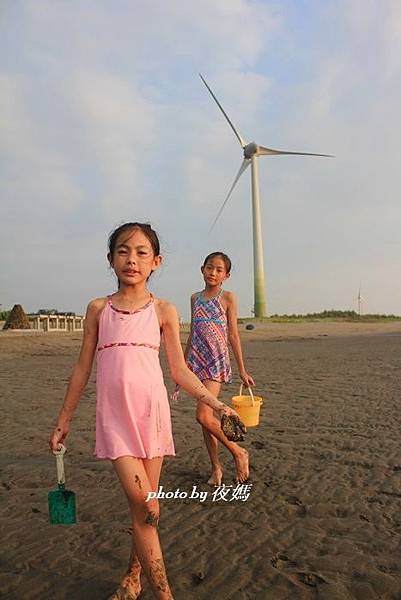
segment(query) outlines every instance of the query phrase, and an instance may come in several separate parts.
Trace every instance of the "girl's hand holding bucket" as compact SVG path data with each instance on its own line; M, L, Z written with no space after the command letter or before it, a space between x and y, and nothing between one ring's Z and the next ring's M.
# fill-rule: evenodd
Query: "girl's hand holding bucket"
M241 379L244 385L249 388L255 385L255 382L252 376L247 373L246 371L242 371L240 374Z
M249 395L243 395L243 384L241 383L239 392L239 396L232 396L232 405L247 427L253 427L259 425L260 408L264 400L259 396L254 395L250 387L248 387Z

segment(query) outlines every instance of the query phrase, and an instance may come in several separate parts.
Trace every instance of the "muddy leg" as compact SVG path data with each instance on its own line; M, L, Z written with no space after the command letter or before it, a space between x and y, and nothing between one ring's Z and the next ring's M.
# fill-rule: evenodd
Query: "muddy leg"
M241 483L247 480L249 476L249 455L247 451L236 443L228 440L222 431L219 419L215 416L214 412L210 407L199 401L197 412L197 420L209 434L208 440L216 439L216 443L215 447L217 448L217 440L221 442L231 453L235 461L237 474L236 477L237 482ZM216 454L213 454L214 450L209 451L208 441L206 442L208 450L212 463L212 470L217 463L221 468L216 449ZM218 392L221 384L208 380L202 382L215 395L215 389L212 384L219 385ZM216 455L218 463L212 462L216 460ZM211 445L215 443L211 440Z
M150 482L148 472L153 476L156 472L160 475L160 470L162 461L160 457L149 460L143 460L125 456L115 460L113 464L128 499L132 518L133 535L135 552L137 556L154 595L159 600L172 600L173 598L166 575L157 529L159 517L159 502L155 499L145 501L149 491L156 491Z
M202 425L202 430L205 443L210 458L212 469L211 475L207 482L210 485L221 485L223 474L222 466L219 459L218 450L218 440L207 428ZM197 411L197 419L199 423L204 422L206 416L213 419L214 413L213 409L202 402L198 402ZM221 385L219 382L208 380L204 380L203 383L208 390L210 390L212 394L218 397Z

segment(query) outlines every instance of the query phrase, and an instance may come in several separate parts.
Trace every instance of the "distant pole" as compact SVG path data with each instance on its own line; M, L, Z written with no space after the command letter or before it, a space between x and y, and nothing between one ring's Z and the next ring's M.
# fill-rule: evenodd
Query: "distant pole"
M363 299L361 295L361 287L359 287L358 298L358 311L359 317L361 316L361 312L362 302Z
M265 290L264 263L261 218L260 200L258 180L258 168L256 155L251 156L252 186L252 207L253 229L253 242L254 276L254 311L255 317L267 317L267 306Z

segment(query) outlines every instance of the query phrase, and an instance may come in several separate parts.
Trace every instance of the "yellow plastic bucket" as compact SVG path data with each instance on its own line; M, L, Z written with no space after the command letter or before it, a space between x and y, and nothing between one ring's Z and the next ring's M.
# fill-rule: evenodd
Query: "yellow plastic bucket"
M254 395L251 388L248 388L250 395L242 395L243 384L240 384L239 396L233 396L231 400L233 408L238 414L246 427L253 427L258 425L259 423L260 408L263 402L262 398Z

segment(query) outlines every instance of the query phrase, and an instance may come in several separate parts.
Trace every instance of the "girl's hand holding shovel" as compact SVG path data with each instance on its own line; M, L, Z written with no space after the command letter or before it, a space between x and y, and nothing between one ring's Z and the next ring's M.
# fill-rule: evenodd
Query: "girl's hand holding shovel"
M49 445L51 450L59 450L59 444L64 442L65 439L69 432L69 427L68 423L58 423L56 427L52 433L49 441Z

